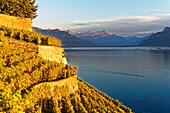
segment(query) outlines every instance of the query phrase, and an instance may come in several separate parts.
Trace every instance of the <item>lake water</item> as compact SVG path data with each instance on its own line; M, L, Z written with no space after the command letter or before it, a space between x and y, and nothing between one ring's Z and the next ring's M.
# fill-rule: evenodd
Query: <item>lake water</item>
M65 50L67 57L69 63L75 66L79 66L77 73L80 78L92 85L98 89L104 92L113 98L118 100L127 106L131 108L134 112L139 113L170 113L170 48L134 48L130 47L124 48L115 48L109 47L111 48L66 48Z

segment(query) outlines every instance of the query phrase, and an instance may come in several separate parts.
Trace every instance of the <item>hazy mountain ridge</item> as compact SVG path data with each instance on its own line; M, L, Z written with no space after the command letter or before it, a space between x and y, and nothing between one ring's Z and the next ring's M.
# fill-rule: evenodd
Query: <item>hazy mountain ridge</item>
M141 40L142 39L136 36L127 36L129 37L125 37L125 39L132 43L133 43L137 41Z
M35 31L44 35L47 35L55 37L61 40L62 42L63 47L68 46L74 47L77 46L75 47L80 46L90 46L94 45L94 44L88 41L85 41L80 39L73 35L72 35L65 31L62 31L58 29L40 29L42 28L33 27L33 28Z
M137 46L143 41L147 39L149 39L152 34L148 35L144 37L138 38L140 37L133 36L125 37L131 44L133 46Z
M78 38L85 37L94 37L99 38L108 37L112 35L108 33L104 30L102 31L92 32L90 31L82 33L75 32L68 30L67 32L78 37Z
M125 37L119 36L115 34L108 33L104 30L102 31L90 32L90 31L82 33L75 32L68 30L67 32L78 37L78 38L82 38L81 39L90 41L94 43L96 43L102 46L135 46L139 44L139 43L145 39L146 38L140 38L135 36L131 36Z
M35 27L33 29L37 32L38 32L44 35L49 35L57 38L61 40L63 44L63 47L82 47L99 46L130 46L137 45L141 42L142 38L134 37L136 36L127 37L117 36L119 35L107 33L105 30L101 31L94 32L88 31L89 32L80 33L68 30L69 31L62 31L58 29L43 29Z
M93 32L89 31L87 32L81 33L70 31L62 31L58 29L51 30L51 29L46 30L34 27L34 30L44 35L48 35L59 38L62 42L63 43L63 47L83 47L108 46L161 46L165 46L169 47L170 45L170 27L168 27L164 28L164 30L160 32L154 33L150 35L143 37L130 36L126 37L119 36L115 34L110 34L103 30L104 31L99 31Z
M156 33L151 35L150 38L147 39L143 41L138 45L141 46L155 46L166 47L170 47L170 27L165 27L163 31L159 32Z

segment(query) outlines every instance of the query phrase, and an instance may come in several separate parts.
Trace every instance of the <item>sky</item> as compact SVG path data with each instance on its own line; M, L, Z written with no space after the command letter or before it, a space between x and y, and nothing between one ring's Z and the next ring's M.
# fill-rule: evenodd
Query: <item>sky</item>
M110 33L115 34L122 36L145 36L155 32L161 31L165 27L170 27L170 0L37 0L36 3L40 6L37 12L38 16L37 18L33 20L33 26L38 27L45 29L51 29L70 30L78 32L97 31L105 30Z

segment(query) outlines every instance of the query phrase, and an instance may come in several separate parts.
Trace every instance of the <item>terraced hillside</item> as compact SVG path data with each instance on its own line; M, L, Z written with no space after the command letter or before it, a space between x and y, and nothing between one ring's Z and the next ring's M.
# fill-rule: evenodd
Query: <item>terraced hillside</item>
M70 65L55 61L45 60L39 55L38 46L39 44L43 45L56 46L60 47L61 45L59 40L55 40L48 36L43 36L39 34L29 32L15 30L4 27L0 29L0 93L0 112L19 113L74 113L131 113L131 110L123 105L118 101L113 100L105 94L100 92L96 89L80 80L76 75L77 68ZM51 43L55 41L57 43ZM53 40L52 42L49 40Z

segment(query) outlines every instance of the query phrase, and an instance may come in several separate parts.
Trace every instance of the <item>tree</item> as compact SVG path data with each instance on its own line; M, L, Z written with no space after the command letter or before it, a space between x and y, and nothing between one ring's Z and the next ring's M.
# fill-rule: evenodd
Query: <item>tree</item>
M33 19L37 17L36 11L38 10L38 5L35 5L36 0L0 0L0 13L2 14L11 15L9 16L14 16L22 18L29 18Z

